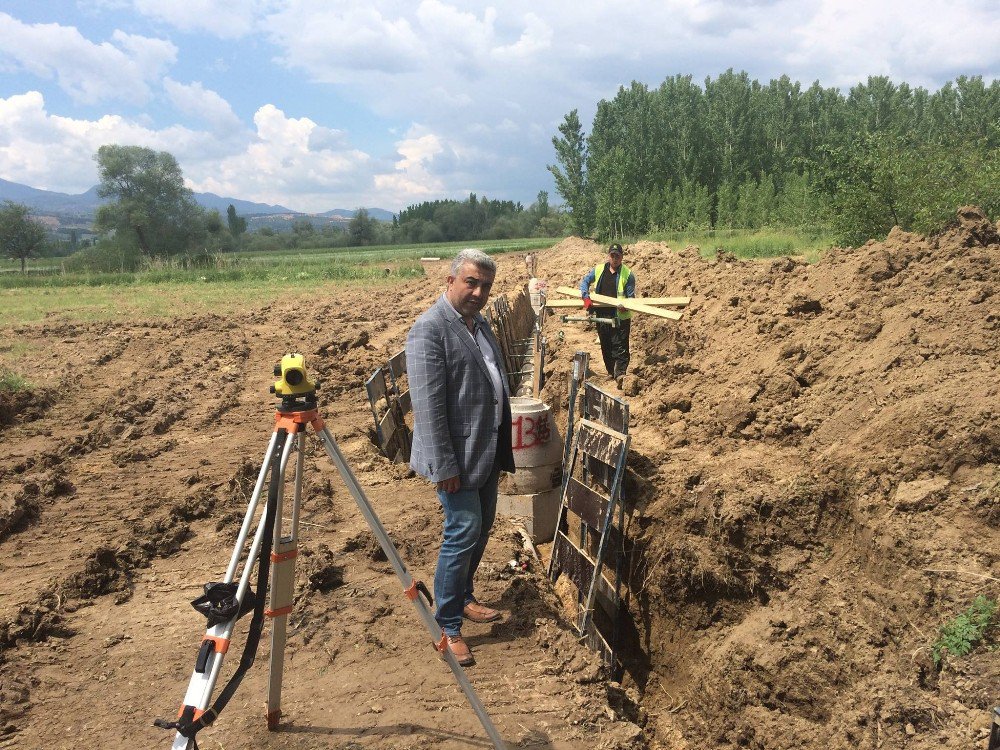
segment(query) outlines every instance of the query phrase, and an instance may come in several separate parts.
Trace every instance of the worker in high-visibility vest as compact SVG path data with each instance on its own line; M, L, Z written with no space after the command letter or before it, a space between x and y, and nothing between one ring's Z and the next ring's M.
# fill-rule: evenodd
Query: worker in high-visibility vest
M590 298L591 284L595 293L616 298L635 298L635 277L630 268L623 264L623 251L620 244L614 243L609 248L607 261L590 270L583 278L579 287L582 294L585 309L589 312L593 304ZM627 371L630 359L629 341L631 312L619 305L616 312L618 323L616 327L608 325L598 325L598 332L604 364L609 375L616 379L617 384L621 387L623 378Z

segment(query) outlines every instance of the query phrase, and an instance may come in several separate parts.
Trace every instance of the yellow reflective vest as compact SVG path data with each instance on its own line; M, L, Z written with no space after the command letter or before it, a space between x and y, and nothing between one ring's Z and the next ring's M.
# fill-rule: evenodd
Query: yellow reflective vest
M631 274L631 270L624 263L620 268L618 275L617 293L617 297L621 298L625 298L625 285ZM593 288L596 290L602 274L607 264L600 264L595 267L595 278ZM618 318L624 320L630 319L633 316L631 311L626 310L616 312Z

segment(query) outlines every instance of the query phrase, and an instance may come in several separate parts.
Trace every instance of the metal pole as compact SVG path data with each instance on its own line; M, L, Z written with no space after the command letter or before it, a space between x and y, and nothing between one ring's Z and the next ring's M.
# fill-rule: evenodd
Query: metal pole
M229 565L224 578L224 582L228 583L232 581L235 576L249 530L262 490L264 481L268 471L270 462L277 438L277 432L273 432L250 500L248 506Z

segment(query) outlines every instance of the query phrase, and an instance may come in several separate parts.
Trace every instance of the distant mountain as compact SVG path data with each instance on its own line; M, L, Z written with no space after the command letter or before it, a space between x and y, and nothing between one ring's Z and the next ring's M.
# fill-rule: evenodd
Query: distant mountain
M79 217L84 214L93 214L100 202L96 186L81 194L74 195L38 189L28 186L0 179L0 200L11 200L29 206L34 212L42 214L49 213Z
M273 205L253 202L232 198L222 197L212 193L194 193L195 201L201 206L209 210L215 209L225 216L229 205L233 205L239 215L273 214L278 213L298 213L292 210L279 205Z
M78 223L81 219L92 220L97 208L104 201L97 195L97 185L83 193L74 195L38 189L22 184L0 179L0 201L9 200L26 205L39 215L53 215L71 220L70 223ZM317 214L306 214L278 205L259 203L208 193L194 193L194 199L201 206L209 210L215 209L224 215L231 204L241 216L301 215L326 218L338 223L347 223L355 214L354 210L337 209ZM369 215L381 221L392 221L392 212L377 208L368 208Z

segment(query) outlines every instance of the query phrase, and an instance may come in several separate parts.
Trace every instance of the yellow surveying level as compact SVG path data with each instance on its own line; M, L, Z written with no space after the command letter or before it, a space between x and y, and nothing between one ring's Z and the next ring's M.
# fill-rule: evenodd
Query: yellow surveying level
M283 397L289 396L294 397L308 395L316 390L317 386L309 381L306 371L305 359L303 355L296 353L284 355L279 364L275 365L274 375L279 378L270 388L271 393Z

